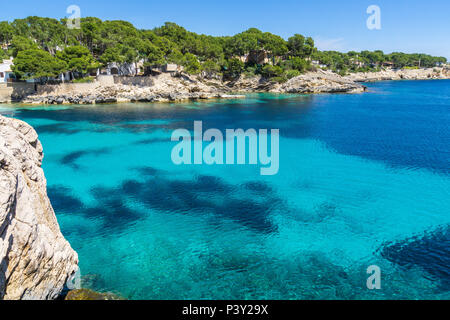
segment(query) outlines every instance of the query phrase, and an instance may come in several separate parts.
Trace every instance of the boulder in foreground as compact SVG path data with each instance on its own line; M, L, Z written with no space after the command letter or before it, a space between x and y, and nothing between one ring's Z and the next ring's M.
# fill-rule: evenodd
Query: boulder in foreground
M0 299L11 300L48 300L58 298L65 287L67 282L78 270L78 258L77 254L63 236L61 232L53 209L47 195L45 175L41 167L43 158L43 148L34 129L27 124L21 121L0 116Z

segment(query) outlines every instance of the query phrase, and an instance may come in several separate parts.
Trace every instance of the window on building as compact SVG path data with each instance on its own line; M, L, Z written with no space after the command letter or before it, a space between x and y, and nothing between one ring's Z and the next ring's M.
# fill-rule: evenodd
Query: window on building
M4 73L2 72L0 72L0 78L4 78Z

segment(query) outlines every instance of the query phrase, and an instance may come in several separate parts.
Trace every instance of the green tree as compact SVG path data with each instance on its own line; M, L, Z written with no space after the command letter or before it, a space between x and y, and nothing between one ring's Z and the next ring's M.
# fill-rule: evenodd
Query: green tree
M8 56L5 52L4 50L0 49L0 63L2 63L2 61L8 58Z
M204 71L211 74L212 73L216 73L220 72L220 66L215 62L211 60L208 60L204 62L202 66L203 71Z
M32 16L24 19L17 19L13 21L12 26L16 28L16 34L33 40L40 48L48 51L53 54L56 52L56 48L65 45L65 40L67 28L58 20L50 18L44 18Z
M250 54L261 54L264 50L272 60L272 64L279 66L284 70L284 76L290 71L304 72L310 68L309 59L317 60L335 72L376 71L383 62L393 62L396 68L411 67L432 67L448 61L444 58L431 56L426 54L408 54L397 52L388 55L379 50L343 53L334 51L318 51L312 38L296 34L286 41L277 35L252 28L233 36L216 37L196 34L174 23L169 22L158 28L151 30L138 30L131 23L124 21L103 21L94 17L82 18L80 30L67 28L67 19L58 20L49 18L28 17L23 19L17 19L10 23L6 21L0 22L0 44L10 44L7 54L16 57L22 51L41 49L47 51L53 56L61 57L60 48L84 46L90 53L84 52L69 58L64 58L69 68L81 72L87 70L90 64L99 61L105 64L109 62L126 63L137 63L142 59L146 65L170 63L183 64L192 72L197 73L200 68L208 72L216 72L223 69L225 77L237 77L245 70L248 75L261 73L264 65L245 65L234 58ZM270 74L275 69L269 66L266 70ZM364 68L354 62L364 62Z
M74 72L78 72L85 75L88 71L99 67L99 64L95 62L93 57L91 53L88 48L81 46L70 46L72 47L67 47L61 52L57 52L57 57L62 60L67 64L68 70Z
M274 56L282 56L288 53L288 48L287 44L285 40L279 36L267 32L263 34L262 35L261 40L260 40L264 49L268 51Z
M303 48L303 55L306 57L310 58L315 51L316 51L315 44L314 40L310 37L306 38L304 47Z
M316 50L314 40L310 37L306 38L303 36L299 34L295 34L294 36L289 38L288 41L288 46L289 52L291 55L300 57L305 58L310 58L312 55Z
M89 17L81 19L81 31L82 29L81 38L81 42L87 46L93 54L99 54L99 45L101 41L99 38L99 34L102 27L102 21L97 18Z
M111 62L124 63L126 59L127 58L123 55L122 48L119 44L117 46L106 49L99 59L104 65L106 65Z
M271 65L268 64L263 67L261 71L261 75L266 78L280 77L284 74L284 70L279 66L275 66Z
M14 61L14 65L11 67L18 78L27 79L32 79L52 77L56 77L67 70L67 66L65 62L52 56L50 53L40 49L32 49L30 50L20 51Z
M286 70L286 75L287 79L291 79L300 75L302 74L297 70L288 70L287 72Z
M187 53L186 55L185 53L183 65L185 66L185 71L189 74L198 74L202 71L202 67L196 56L190 53Z
M290 58L282 63L282 66L287 70L296 70L300 72L300 73L304 73L306 71L310 68L310 63L304 59L299 57L290 57Z
M20 51L22 51L34 49L38 49L38 47L36 43L32 40L26 37L20 36L15 36L12 40L11 44L9 48L10 52L13 57L16 57Z
M162 50L158 47L149 41L147 40L145 43L144 54L145 52L145 59L148 65L161 65L165 63L165 59L163 50Z
M291 55L303 57L304 51L305 41L305 37L299 34L295 34L294 36L289 38L288 41L288 48Z
M233 56L242 56L256 50L261 49L259 45L259 33L255 32L255 29L251 29L244 32L236 35L228 39L228 42L226 46L228 56L232 57Z
M244 70L245 65L241 60L234 58L229 60L228 60L225 67L224 76L227 78L235 78L240 76Z
M176 64L181 65L182 65L185 63L185 59L184 55L178 50L176 49L174 50L168 54L166 58L167 62Z
M6 21L2 21L1 23L0 21L0 44L7 44L12 40L14 33L14 29L10 24L10 23Z

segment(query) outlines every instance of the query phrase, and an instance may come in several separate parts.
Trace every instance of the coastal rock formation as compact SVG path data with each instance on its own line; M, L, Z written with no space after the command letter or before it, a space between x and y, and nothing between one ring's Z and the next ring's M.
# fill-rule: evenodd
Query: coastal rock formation
M0 300L36 299L40 300L57 298L61 293L67 281L78 269L78 257L76 253L62 235L53 209L47 196L45 175L41 167L43 158L43 149L36 133L32 127L21 121L0 116L0 276Z
M324 93L356 93L365 91L365 87L353 81L343 77L330 71L319 70L315 72L309 72L291 79L285 83L282 84L265 79L259 76L250 78L242 77L235 81L227 84L233 92L261 92L284 93L301 93L305 94Z
M350 81L361 82L370 82L386 80L418 80L441 79L450 79L450 69L445 67L440 67L438 68L412 69L395 69L385 70L378 72L354 73L345 77Z
M301 75L290 80L284 84L279 88L279 92L290 93L358 93L363 92L367 89L365 87L351 80L329 71L320 70L316 72L311 72L304 75Z
M172 102L188 100L219 98L233 98L226 94L228 89L218 87L204 83L196 78L185 75L178 77L173 77L168 74L163 74L152 78L153 85L149 86L116 84L112 85L104 85L100 83L93 83L83 87L75 85L72 89L66 86L46 86L50 89L39 95L30 96L22 102L29 104L94 104L124 102ZM82 90L77 89L82 88Z
M112 293L101 293L88 289L78 289L69 292L66 297L65 300L70 301L106 301L111 300L115 301L120 300L125 300L119 296Z
M260 76L248 77L243 76L233 81L225 82L215 79L206 79L199 77L182 74L176 77L166 74L153 77L150 85L132 85L117 83L113 85L107 85L97 82L90 84L82 84L46 86L44 90L40 89L41 94L29 96L22 102L26 104L91 104L125 102L176 102L180 101L219 98L224 99L241 98L242 96L230 94L237 92L243 93L258 92L287 93L348 93L363 92L365 87L331 72L320 70L296 77L283 84L265 79Z
M358 93L366 91L366 87L359 83L384 80L403 80L450 79L450 70L447 66L442 68L387 70L378 72L354 73L344 77L330 71L320 70L304 74L291 79L284 83L280 83L257 76L248 77L244 75L232 81L224 82L214 77L190 76L181 72L175 76L164 74L152 77L126 77L115 79L111 79L110 83L102 81L82 84L68 84L39 86L39 94L30 95L22 99L21 103L30 104L93 104L127 102L176 102L192 100L212 99L216 98L223 99L242 98L231 93L251 93L258 92L311 94L324 93Z

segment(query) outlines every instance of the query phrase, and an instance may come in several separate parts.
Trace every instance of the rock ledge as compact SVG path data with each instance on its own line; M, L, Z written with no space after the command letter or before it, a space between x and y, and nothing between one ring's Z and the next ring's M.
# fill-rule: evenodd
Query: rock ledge
M65 286L67 281L78 269L78 257L76 253L62 235L54 212L47 194L45 176L41 167L43 158L43 148L34 129L27 124L21 121L0 116L0 270L0 299L11 300L35 300L54 299L58 298Z

